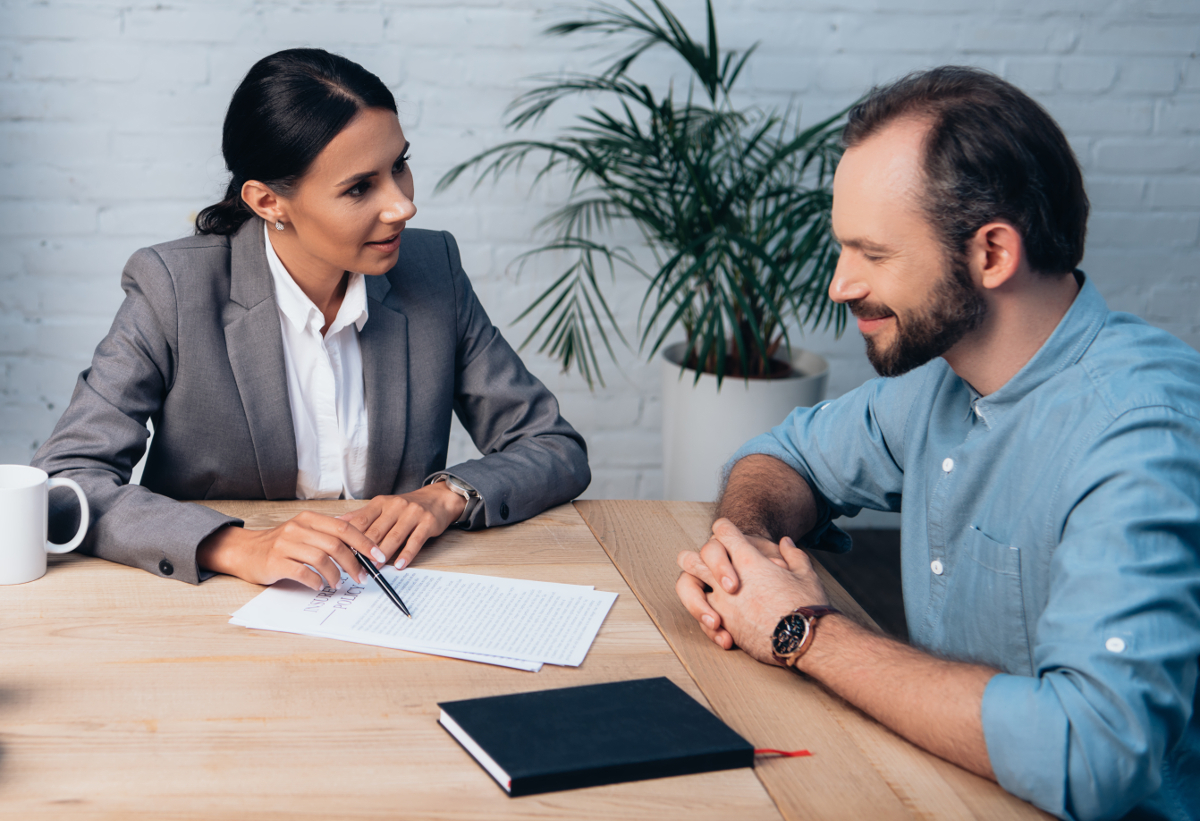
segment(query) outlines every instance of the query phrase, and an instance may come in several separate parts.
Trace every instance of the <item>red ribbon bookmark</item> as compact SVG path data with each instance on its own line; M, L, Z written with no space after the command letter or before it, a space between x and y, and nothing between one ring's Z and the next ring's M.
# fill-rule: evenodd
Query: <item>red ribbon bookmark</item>
M810 751L805 749L792 751L786 751L774 749L754 749L755 755L777 755L787 757L804 757L813 755Z

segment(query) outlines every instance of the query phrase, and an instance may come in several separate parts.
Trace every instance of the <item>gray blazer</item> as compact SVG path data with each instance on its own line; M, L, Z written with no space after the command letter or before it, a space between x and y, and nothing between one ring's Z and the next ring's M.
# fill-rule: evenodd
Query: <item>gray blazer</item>
M126 298L88 368L80 376L69 407L31 463L51 474L72 478L83 487L91 507L91 526L81 551L195 584L201 577L194 557L199 543L218 528L241 521L181 500L226 499L293 500L298 470L279 319L265 251L262 222L255 217L232 237L198 236L141 249L127 263L121 279ZM360 332L370 447L366 486L368 496L407 492L446 468L451 412L456 413L484 457L446 470L475 487L482 498L468 526L472 529L519 521L580 494L591 481L584 440L560 415L557 400L527 369L488 318L462 269L456 243L448 233L406 228L398 262L387 275L367 277L369 319ZM73 533L79 516L72 493L51 495L51 533ZM132 469L146 449L148 419L155 431L140 486L128 484Z

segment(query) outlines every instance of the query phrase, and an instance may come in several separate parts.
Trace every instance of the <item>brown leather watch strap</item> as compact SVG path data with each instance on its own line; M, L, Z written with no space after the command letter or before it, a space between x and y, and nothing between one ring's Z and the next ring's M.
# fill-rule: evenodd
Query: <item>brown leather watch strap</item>
M841 615L842 612L831 606L825 605L819 606L806 606L796 608L793 613L815 618L819 618L828 615Z

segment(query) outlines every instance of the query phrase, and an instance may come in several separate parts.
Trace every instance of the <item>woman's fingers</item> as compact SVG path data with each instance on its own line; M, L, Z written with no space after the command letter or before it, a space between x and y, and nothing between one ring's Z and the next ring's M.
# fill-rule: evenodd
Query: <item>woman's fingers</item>
M382 507L375 499L363 507L345 514L335 517L336 519L347 522L365 535L382 511Z
M441 486L427 486L404 496L386 497L382 512L368 531L368 535L378 536L378 543L382 551L390 557L400 551L394 558L395 567L402 568L409 565L428 540L441 535L449 524L448 518L451 514L439 503L435 494L441 491Z
M326 585L324 578L302 562L285 560L280 563L281 567L276 580L285 579L292 579L309 588L318 591Z
M336 587L340 582L342 571L361 584L368 575L351 550L351 546L368 556L374 546L360 531L346 521L310 512L303 512L272 532L270 554L281 559L302 562L317 572L329 586ZM289 567L282 575L294 578Z
M366 576L364 569L359 566L355 560L354 565L349 567L339 567L339 563L330 555L328 546L313 544L309 542L294 542L283 546L283 559L302 563L310 567L320 575L326 585L335 588L340 584L343 570L353 579L361 583Z
M324 551L301 542L294 541L282 533L270 532L270 540L262 554L258 569L250 580L262 584L272 584L284 579L294 580L314 590L319 590L330 583L327 575L335 573L340 582L340 571ZM323 564L325 573L321 572ZM281 531L282 527L275 530Z
M384 535L380 543L381 548L397 568L401 568L411 561L412 556L404 557L403 554L397 555L398 551L403 547L419 523L419 511L408 511L407 515L399 517L389 532ZM403 559L408 559L402 564Z
M343 571L358 582L365 581L367 574L354 555L352 547L364 555L378 559L376 546L349 521L307 511L270 530L250 531L240 527L224 527L203 542L197 552L197 562L207 569L230 574L258 584L271 584L284 578L292 579L317 590L326 585L337 587Z
M365 556L371 556L376 544L359 530L347 521L310 512L305 512L293 519L298 526L306 528L315 535L302 540L319 547L327 552L347 574L361 582L367 575L350 549L352 547Z
M353 547L361 552L368 551L375 543L349 521L324 515L310 511L305 511L296 516L292 521L310 529L331 536L345 544Z
M395 565L399 570L410 565L427 540L435 535L434 530L434 525L431 521L421 520L408 536L403 549L395 561Z
M292 528L285 534L292 542L314 545L324 551L349 575L360 580L362 571L349 547L381 564L395 556L396 566L401 568L410 564L427 541L441 534L448 524L444 519L452 515L437 499L438 487L425 487L404 495L375 497L362 508L334 518L311 512L302 513L284 525L283 529ZM328 567L313 567L327 579Z
M402 497L389 497L385 500L380 496L371 503L378 506L379 510L369 527L364 530L365 535L381 548L386 557L385 561L393 556L394 548L389 548L384 545L386 537L393 529L406 510L407 504Z
M379 506L380 512L366 532L366 536L374 540L386 557L385 561L391 560L396 552L402 545L416 523L409 521L413 514L415 507L402 496L391 496L387 497L376 497L371 504Z

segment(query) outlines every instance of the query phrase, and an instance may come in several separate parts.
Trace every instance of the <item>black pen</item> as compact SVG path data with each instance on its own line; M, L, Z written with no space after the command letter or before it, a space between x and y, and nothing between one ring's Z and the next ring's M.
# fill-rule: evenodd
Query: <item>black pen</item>
M388 597L400 610L403 614L411 619L412 615L399 596L374 565L353 547L350 547L356 558L362 566L379 585L383 591Z

